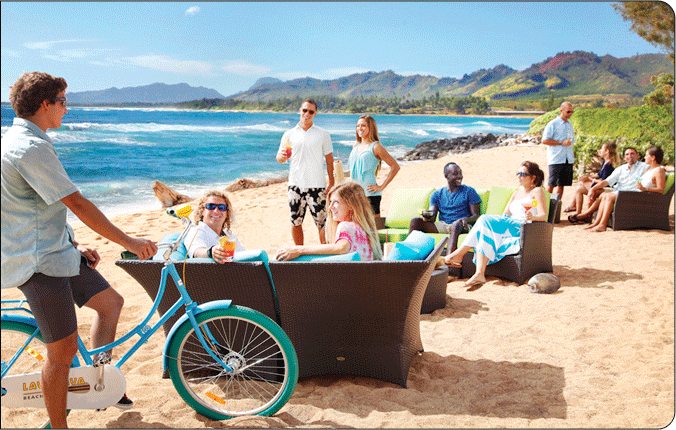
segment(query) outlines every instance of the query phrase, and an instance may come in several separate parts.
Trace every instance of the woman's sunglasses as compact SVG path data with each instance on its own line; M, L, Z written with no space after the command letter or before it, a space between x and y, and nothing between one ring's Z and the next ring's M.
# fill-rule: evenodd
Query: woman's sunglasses
M208 210L214 210L218 207L219 211L223 212L227 211L228 207L227 204L221 204L207 203L204 207Z
M526 172L524 172L518 171L517 173L516 171L516 176L523 177L531 176L532 175Z

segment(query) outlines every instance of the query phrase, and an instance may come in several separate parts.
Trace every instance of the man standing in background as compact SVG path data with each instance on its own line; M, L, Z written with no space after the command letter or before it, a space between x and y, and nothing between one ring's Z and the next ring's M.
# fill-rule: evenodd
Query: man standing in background
M320 243L326 243L324 232L327 214L326 207L326 198L330 190L334 186L332 144L329 132L313 124L313 119L317 113L317 105L312 99L308 99L303 102L299 111L300 115L300 122L294 128L284 133L276 158L279 163L284 163L289 159L290 167L288 186L288 192L292 229L292 235L295 245L304 245L304 236L302 225L307 207L309 208L319 232ZM328 173L329 182L327 187L324 171L324 162Z
M573 105L569 102L563 102L560 108L561 115L548 123L543 131L542 140L542 144L547 145L547 152L549 172L548 191L551 195L556 185L556 192L561 200L563 191L563 187L572 185L574 156L573 146L574 140L574 130L572 125L569 120L573 113Z

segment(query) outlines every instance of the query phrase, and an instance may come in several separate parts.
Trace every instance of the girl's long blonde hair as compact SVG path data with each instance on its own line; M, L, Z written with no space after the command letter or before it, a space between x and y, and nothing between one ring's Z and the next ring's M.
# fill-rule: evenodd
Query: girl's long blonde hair
M336 186L332 189L327 199L329 202L331 195L337 192L339 196L352 211L352 221L361 227L367 234L373 255L374 260L382 260L382 254L378 234L375 223L374 213L362 187L358 184L353 182L347 182ZM329 212L325 233L327 243L334 243L338 222L333 219Z

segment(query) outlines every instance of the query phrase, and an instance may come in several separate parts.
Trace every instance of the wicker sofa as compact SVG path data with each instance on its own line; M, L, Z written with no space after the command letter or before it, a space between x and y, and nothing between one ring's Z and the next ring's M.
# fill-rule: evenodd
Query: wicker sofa
M674 172L668 174L664 193L660 195L652 192L637 192L619 191L617 197L612 215L609 224L615 230L640 229L658 229L670 231L669 210L671 200L674 195Z
M236 261L222 265L206 259L190 259L183 263L177 263L178 272L182 277L185 263L185 285L194 300L199 303L219 299L232 299L233 303L253 308L276 320L289 336L297 352L300 377L334 374L362 376L379 379L405 387L411 361L423 348L421 340L419 323L423 297L436 261L445 245L443 240L422 260L361 262L351 261L268 262L265 252L236 253ZM154 300L156 296L163 260L116 260L116 265L120 266L139 282ZM163 315L179 296L170 280L157 312ZM166 334L179 314L166 322L164 328Z

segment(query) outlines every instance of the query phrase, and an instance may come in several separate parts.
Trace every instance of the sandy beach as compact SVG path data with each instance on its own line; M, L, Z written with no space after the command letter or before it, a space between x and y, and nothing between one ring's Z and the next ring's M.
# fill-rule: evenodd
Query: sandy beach
M466 291L461 280L449 277L446 307L420 318L424 352L413 360L407 389L378 380L340 376L302 379L286 406L273 417L246 417L220 422L204 418L183 402L168 379L161 379L163 335L160 330L122 369L127 379L127 391L136 406L126 412L111 408L103 412L73 411L68 418L71 427L104 428L296 428L495 428L662 428L674 418L674 204L670 209L672 231L645 230L592 233L563 220L554 227L553 273L561 279L562 289L551 295L530 294L528 286L489 277L489 282L474 291ZM386 215L393 189L445 185L442 169L447 162L456 161L464 171L464 184L480 188L517 184L514 173L523 159L537 162L546 171L546 154L543 146L506 146L405 165L383 194L382 211ZM272 255L278 247L292 243L286 195L286 182L231 193L236 218L233 230L248 249L263 249ZM126 299L117 335L122 335L139 323L151 306L151 300L137 283L114 263L122 249L78 222L73 224L78 242L97 248L103 259L98 269ZM111 220L129 234L159 240L167 233L182 229L179 222L158 209L144 213L116 215ZM92 313L85 309L78 311L80 333L87 343ZM306 243L318 243L317 231L308 215L304 225ZM2 299L23 297L17 289L2 290ZM573 190L568 186L564 193L564 207L572 201Z

